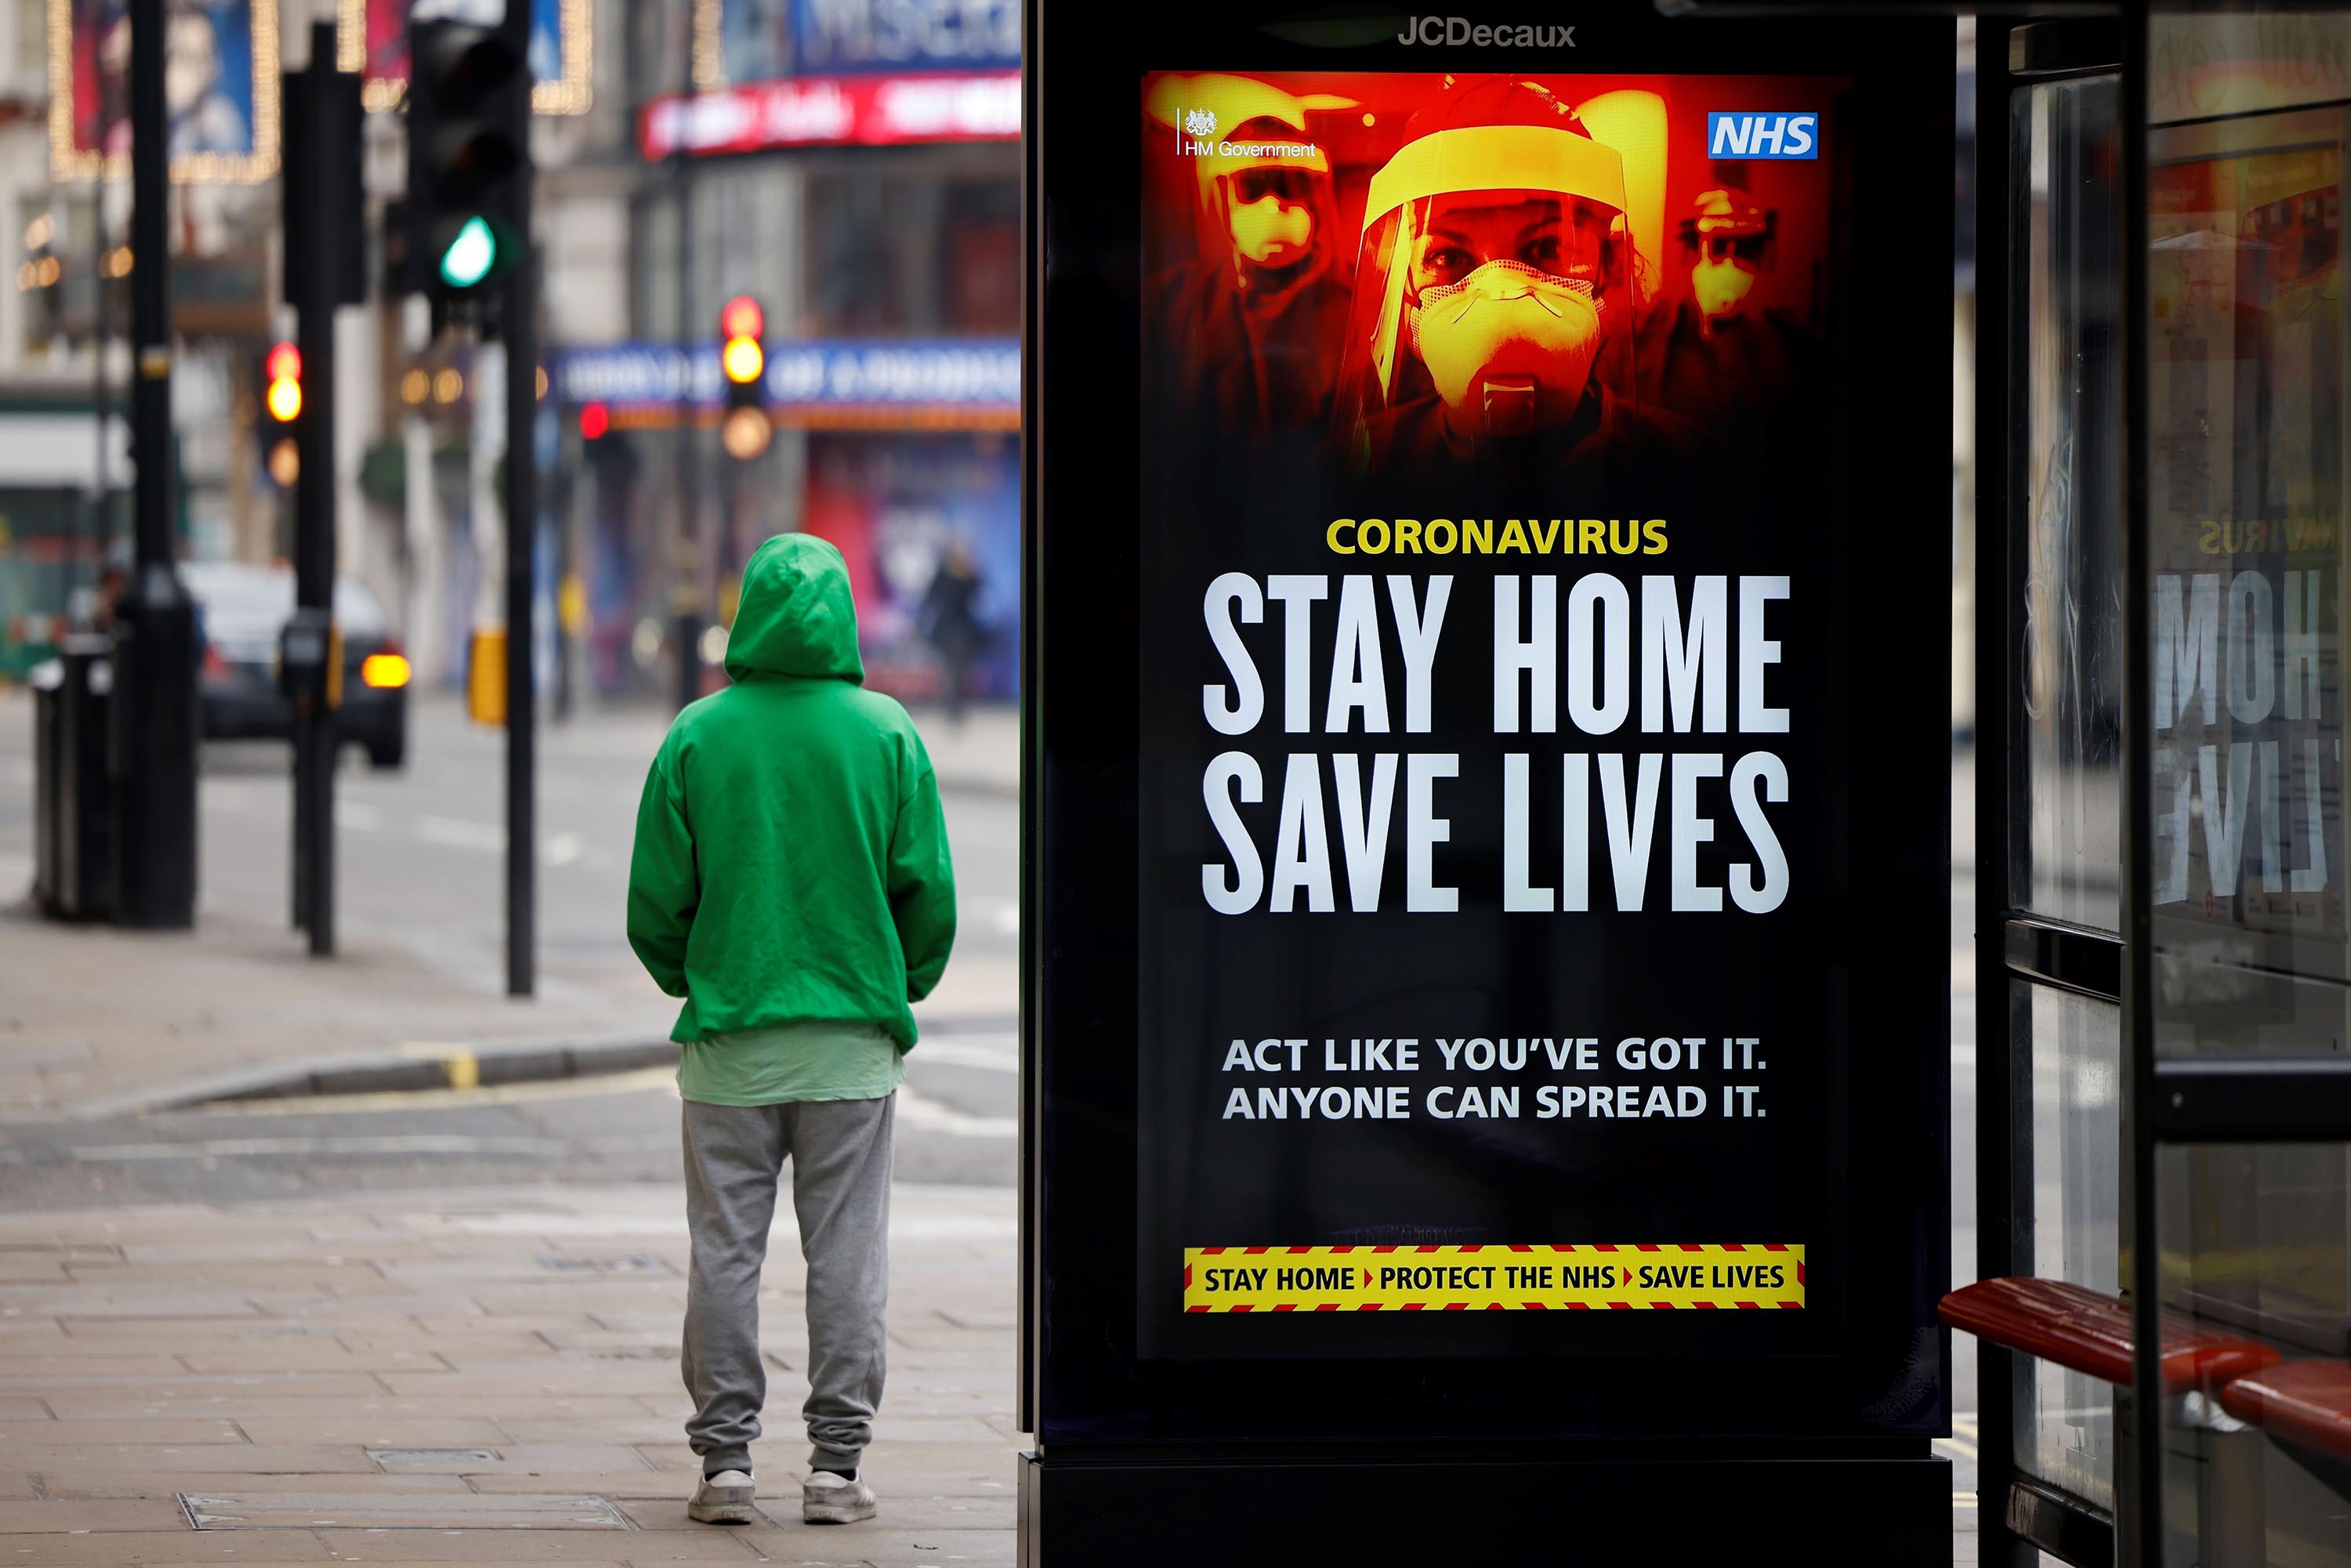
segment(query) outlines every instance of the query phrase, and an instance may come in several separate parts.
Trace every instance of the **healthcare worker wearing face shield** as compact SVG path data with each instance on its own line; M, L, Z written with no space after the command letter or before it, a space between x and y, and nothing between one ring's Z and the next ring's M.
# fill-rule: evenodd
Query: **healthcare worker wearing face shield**
M1415 120L1405 145L1371 182L1333 433L1359 465L1373 474L1439 474L1472 467L1506 475L1626 479L1665 474L1688 437L1677 422L1645 413L1632 396L1631 348L1635 262L1627 229L1622 156L1590 133L1565 103L1537 84L1496 77L1462 87Z
M1217 437L1322 431L1328 422L1332 370L1349 298L1335 267L1335 207L1328 154L1307 138L1305 109L1294 96L1249 78L1206 76L1171 79L1156 91L1169 115L1196 116L1206 130L1184 138L1192 164L1197 183L1202 256L1155 279L1166 335L1164 350L1170 396L1199 411Z
M1639 355L1646 398L1736 440L1758 443L1793 409L1801 407L1820 353L1817 340L1785 310L1760 308L1752 298L1755 285L1777 266L1778 214L1733 184L1701 191L1678 227L1682 252L1689 269L1690 294L1668 309L1659 309L1644 327Z

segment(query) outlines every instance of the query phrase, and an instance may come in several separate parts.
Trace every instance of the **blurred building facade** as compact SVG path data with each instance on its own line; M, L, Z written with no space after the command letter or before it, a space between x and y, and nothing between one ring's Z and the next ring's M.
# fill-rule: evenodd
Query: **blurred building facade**
M977 563L989 637L977 681L983 694L1012 694L1018 606L1019 6L828 0L534 0L535 148L543 277L539 626L549 679L611 696L674 692L678 610L724 627L738 562L767 534L799 527L835 539L856 569L873 682L918 699L935 689L921 605L952 543ZM120 116L122 0L0 0L0 241L15 250L15 288L0 287L0 679L41 655L96 583L110 541L127 537L125 421L93 414L126 402L129 200ZM281 559L289 538L292 477L260 397L262 360L294 327L281 295L277 71L306 63L310 12L266 0L209 0L172 25L175 392L183 548L188 559ZM499 352L453 337L429 344L422 305L382 297L381 209L402 187L405 0L339 6L338 65L366 74L370 303L340 313L337 400L340 566L391 607L423 680L457 681L469 632L496 597L479 563L496 557ZM772 436L755 455L729 456L718 441L717 314L737 294L764 307ZM716 676L723 630L690 652Z
M676 610L689 603L730 619L738 566L760 539L785 528L814 531L843 549L857 586L869 683L918 700L938 692L923 606L955 544L977 566L986 645L977 680L982 695L1014 695L1019 558L1018 384L1019 299L1019 7L1008 0L908 6L882 0L634 0L628 53L640 173L629 214L628 349L559 355L557 382L569 439L582 444L576 557L593 633L582 645L586 679L606 692L669 681ZM756 300L765 318L763 395L774 433L756 453L721 439L720 310L738 296ZM724 635L706 632L697 652L713 681Z

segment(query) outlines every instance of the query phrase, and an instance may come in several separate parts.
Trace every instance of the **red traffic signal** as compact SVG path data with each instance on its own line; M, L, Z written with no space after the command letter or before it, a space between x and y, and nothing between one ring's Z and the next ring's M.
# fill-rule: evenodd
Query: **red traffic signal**
M609 407L601 402L592 402L581 406L579 418L580 433L584 441L593 442L602 439L611 427Z
M722 310L720 318L721 337L728 340L746 339L758 339L764 332L764 314L758 303L749 296L738 296L728 301Z
M301 360L298 349L291 342L280 342L270 350L265 361L266 377L272 382L286 380L298 380L301 372Z

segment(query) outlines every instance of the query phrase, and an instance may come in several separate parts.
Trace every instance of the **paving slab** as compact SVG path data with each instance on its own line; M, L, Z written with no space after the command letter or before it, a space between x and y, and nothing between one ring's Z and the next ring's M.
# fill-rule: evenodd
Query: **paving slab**
M193 1474L372 1471L377 1468L360 1448L264 1446L246 1443L175 1444L128 1442L14 1447L7 1451L9 1467L43 1474L58 1471L183 1469Z
M215 1418L162 1418L134 1421L57 1419L42 1422L0 1422L0 1463L9 1462L13 1456L30 1449L52 1448L61 1444L100 1443L115 1439L158 1444L244 1444L249 1439L235 1423Z
M608 1500L589 1494L538 1493L493 1497L472 1494L334 1492L293 1493L191 1492L180 1498L188 1520L200 1531L303 1529L627 1531L630 1521Z
M272 1344L214 1343L180 1354L189 1370L201 1373L280 1372L302 1370L420 1373L446 1373L450 1364L431 1350L396 1350L364 1353L352 1351L333 1339L302 1339Z
M441 1415L398 1416L355 1413L343 1416L240 1416L238 1424L255 1443L312 1444L357 1444L370 1448L421 1448L433 1446L494 1445L510 1440L508 1433L496 1422L485 1417Z
M88 1531L157 1531L184 1527L185 1521L175 1502L167 1500L52 1500L0 1503L0 1541L11 1535L44 1533L78 1533Z
M618 1500L674 1500L681 1511L694 1488L695 1478L641 1467L622 1471L547 1471L507 1473L469 1471L443 1478L486 1496L548 1491L585 1492Z
M0 1374L0 1392L35 1394L44 1396L118 1394L144 1392L157 1398L188 1398L249 1391L266 1394L364 1398L384 1396L389 1391L370 1375L196 1375L180 1368L173 1358L155 1357L155 1368L142 1374L109 1372L99 1375L77 1369L55 1375Z
M636 1448L623 1444L574 1444L561 1445L504 1444L494 1447L489 1461L454 1453L444 1458L420 1453L413 1457L383 1458L381 1468L392 1472L434 1471L457 1474L527 1474L553 1471L642 1469L649 1468ZM573 1435L594 1435L592 1427Z
M900 1529L879 1517L856 1525L829 1527L787 1526L771 1529L756 1525L739 1531L742 1541L777 1563L812 1568L848 1563L871 1564L872 1568L896 1568L904 1563L956 1563L967 1568L1010 1567L1016 1557L1011 1533L999 1531Z
M687 1562L748 1563L759 1558L741 1530L681 1533L630 1532L624 1539L606 1532L458 1530L453 1531L360 1531L329 1529L316 1533L340 1560L362 1559L371 1563L383 1560L487 1565L512 1563L569 1563L609 1561L616 1551L626 1552L622 1561L636 1568L648 1564Z
M873 1523L893 1531L940 1530L962 1532L977 1530L1011 1531L1015 1525L1016 1500L1010 1495L988 1499L907 1494L890 1488L877 1473L872 1476L881 1509ZM672 1497L619 1499L616 1504L640 1529L650 1531L696 1531L709 1528L688 1518L685 1493ZM799 1519L800 1495L799 1477L792 1475L780 1477L758 1498L758 1508L773 1524L793 1530L809 1529ZM753 1540L764 1538L754 1531Z
M59 1418L140 1419L149 1416L212 1416L245 1422L256 1418L475 1418L494 1422L507 1415L519 1419L571 1421L570 1434L579 1432L578 1422L634 1419L648 1414L637 1399L624 1396L562 1397L477 1396L395 1396L379 1390L371 1397L287 1397L266 1387L172 1398L144 1398L129 1392L46 1396L45 1404Z
M434 1474L329 1473L239 1474L230 1478L175 1470L146 1472L136 1471L48 1472L41 1476L42 1490L50 1499L172 1498L193 1489L232 1490L243 1495L276 1492L434 1492L461 1495L470 1490L461 1477ZM9 1495L5 1490L5 1477L0 1477L0 1496ZM538 1490L579 1490L567 1485L559 1489L543 1486Z
M94 1533L83 1536L46 1534L12 1539L0 1536L0 1568L211 1568L216 1564L334 1563L339 1560L314 1531L264 1531L214 1534L189 1530L183 1522L170 1531Z
M37 1383L53 1385L75 1378L136 1378L184 1374L186 1370L174 1356L155 1353L80 1354L70 1353L34 1358L14 1358L0 1364L0 1390L23 1389Z

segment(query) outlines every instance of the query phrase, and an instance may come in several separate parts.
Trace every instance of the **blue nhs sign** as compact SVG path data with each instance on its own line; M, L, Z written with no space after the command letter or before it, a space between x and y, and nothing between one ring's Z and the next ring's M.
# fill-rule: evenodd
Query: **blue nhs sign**
M1816 159L1818 155L1817 114L1811 112L1711 112L1708 120L1708 157L1716 160L1735 158Z

